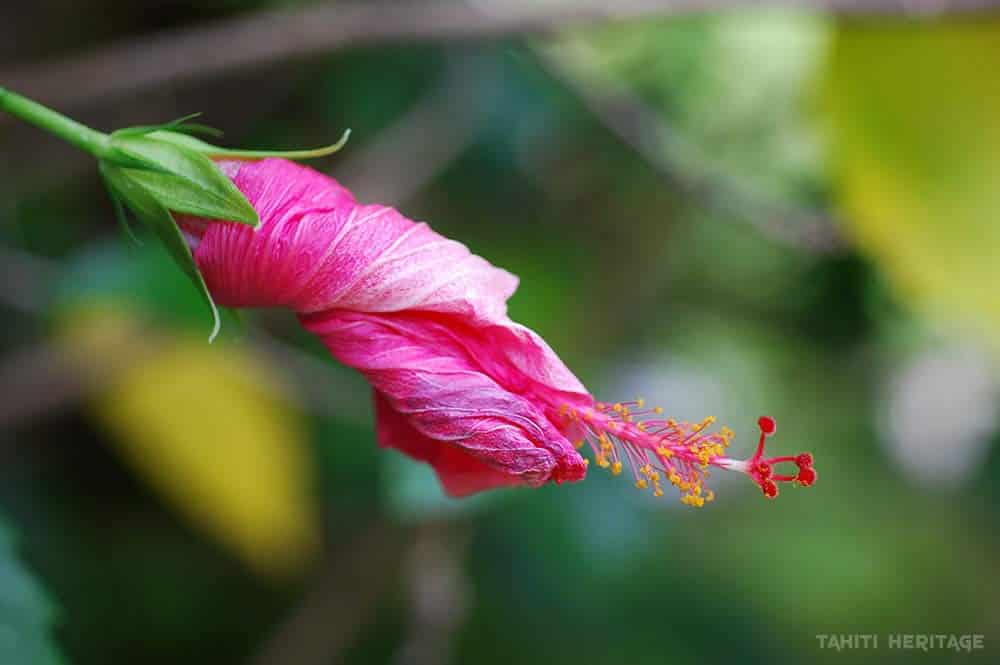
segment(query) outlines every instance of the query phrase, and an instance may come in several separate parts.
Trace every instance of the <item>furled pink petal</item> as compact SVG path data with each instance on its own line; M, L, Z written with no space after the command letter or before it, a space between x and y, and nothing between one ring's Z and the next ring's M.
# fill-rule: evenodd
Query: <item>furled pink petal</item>
M453 321L454 316L409 312L381 315L335 310L302 316L305 328L319 336L339 361L362 372L378 392L389 412L402 416L415 431L486 464L520 483L536 486L550 480L578 480L586 474L582 458L544 412L546 401L536 395L536 384L512 370L501 381L514 374L523 392L511 390L487 373L480 361L485 357L503 355L497 351L488 351L479 331L463 329L461 322ZM383 442L398 446L398 442L384 437ZM494 327L484 329L487 336Z
M425 224L413 222L388 206L357 204L349 192L332 179L286 160L272 159L248 163L224 163L224 168L261 216L261 226L254 234L244 225L214 222L205 229L194 228L188 219L180 223L198 238L194 255L208 286L219 303L228 306L285 306L302 313L338 308L372 312L400 311L410 309L455 313L478 320L501 320L506 314L505 301L517 288L517 278L472 254L463 244L441 237Z
M375 402L376 432L380 445L395 448L415 459L429 464L434 468L442 485L448 494L458 497L484 490L520 484L520 478L496 470L457 447L445 445L418 432L409 422L404 415L394 410L385 397L376 391Z
M358 204L349 192L331 179L285 160L270 159L259 162L222 162L221 167L259 212L262 224L255 230L240 224L183 218L178 221L191 240L196 261L215 300L225 306L284 306L298 312L305 327L320 337L338 360L362 372L376 389L379 440L433 465L448 492L459 495L498 486L576 480L585 476L585 462L554 423L559 405L566 401L591 401L586 389L539 336L507 318L506 301L517 287L517 278L469 252L467 248L386 206Z

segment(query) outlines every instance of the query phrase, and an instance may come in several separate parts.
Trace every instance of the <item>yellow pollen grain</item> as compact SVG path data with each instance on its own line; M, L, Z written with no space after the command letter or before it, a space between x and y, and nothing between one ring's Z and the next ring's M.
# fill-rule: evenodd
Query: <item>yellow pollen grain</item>
M636 489L646 489L648 488L648 484L646 480L644 479L640 479L635 482Z
M622 472L623 467L622 462L616 460L611 466L611 473L616 476Z

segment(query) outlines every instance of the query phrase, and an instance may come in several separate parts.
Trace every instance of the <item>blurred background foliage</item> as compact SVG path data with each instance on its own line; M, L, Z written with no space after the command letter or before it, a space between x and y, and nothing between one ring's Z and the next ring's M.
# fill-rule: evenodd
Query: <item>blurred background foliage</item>
M766 504L752 485L719 478L719 501L701 512L650 497L598 472L580 485L492 493L457 502L443 497L430 470L374 445L367 385L332 362L286 313L265 311L227 317L221 341L207 346L209 320L195 293L153 242L137 246L118 237L111 209L90 162L35 131L0 119L0 391L0 663L463 663L994 662L1000 631L1000 494L997 484L1000 312L996 181L1000 175L1000 22L990 17L847 19L827 15L751 11L662 18L556 31L545 37L360 47L104 99L77 98L62 109L104 129L168 119L201 109L232 145L282 147L324 143L350 126L355 137L340 156L315 164L370 200L393 204L522 277L511 315L540 332L599 397L643 395L682 419L714 414L741 434L737 446L750 450L752 422L763 412L777 417L781 450L813 450L821 481ZM278 6L294 12L308 3L42 1L0 7L0 75L167 29L184 30ZM820 650L817 633L983 633L988 649L974 654Z

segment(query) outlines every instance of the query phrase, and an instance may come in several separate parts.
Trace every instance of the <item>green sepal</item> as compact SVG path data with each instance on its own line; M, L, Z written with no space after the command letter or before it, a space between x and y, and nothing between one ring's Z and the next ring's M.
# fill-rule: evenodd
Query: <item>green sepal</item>
M313 149L284 151L238 150L229 149L216 146L189 135L175 131L161 130L154 131L146 135L149 138L167 142L180 147L196 151L209 157L255 160L273 157L294 160L314 159L334 154L344 147L350 137L351 129L344 131L340 139L334 144Z
M220 220L238 222L256 227L260 223L257 212L242 193L205 154L154 138L151 133L140 136L112 137L112 150L107 162L128 170L130 177L148 187L151 194L169 210Z
M168 122L155 125L137 126L125 128L113 132L111 136L120 138L146 135L158 131L169 131L187 134L200 134L218 137L223 135L223 131L210 126L188 122L203 115L198 112Z
M213 327L209 337L210 342L214 340L221 328L221 320L219 311L195 262L189 246L169 210L146 189L126 173L130 170L116 167L106 163L100 163L100 169L112 197L116 197L130 209L137 219L147 226L156 234L167 249L175 262L192 281L209 309L213 320Z
M129 240L138 245L143 244L136 235L131 226L123 203L108 183L106 183L111 200L116 219L123 235Z
M256 213L251 207L249 211L235 209L231 201L193 184L190 180L173 174L134 169L118 169L121 173L143 189L169 211L192 215L205 218L238 222L254 226L260 223Z

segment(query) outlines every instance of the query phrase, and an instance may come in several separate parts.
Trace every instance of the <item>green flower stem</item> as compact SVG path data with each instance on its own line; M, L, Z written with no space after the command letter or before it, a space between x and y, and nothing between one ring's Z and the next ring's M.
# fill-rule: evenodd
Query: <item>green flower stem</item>
M36 126L66 141L98 158L105 157L109 149L109 136L85 126L44 106L0 86L0 110Z

